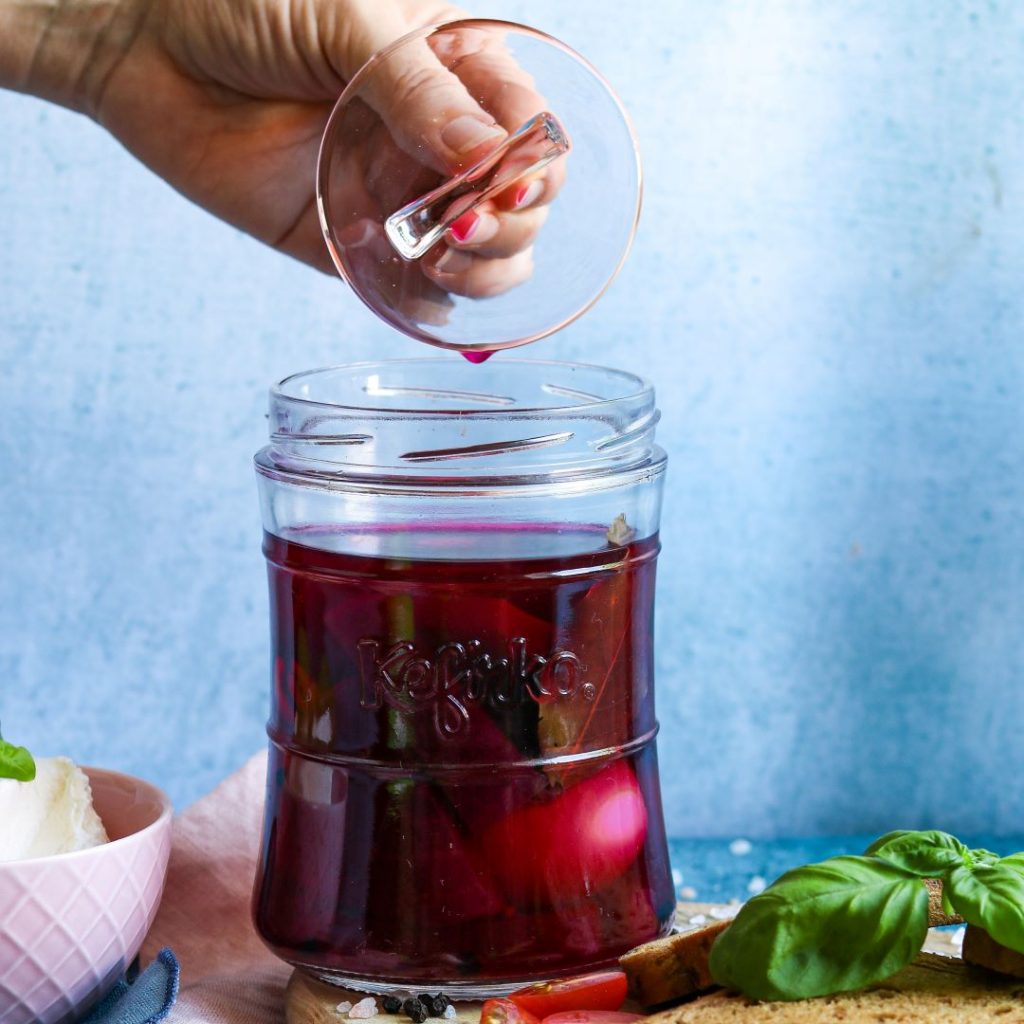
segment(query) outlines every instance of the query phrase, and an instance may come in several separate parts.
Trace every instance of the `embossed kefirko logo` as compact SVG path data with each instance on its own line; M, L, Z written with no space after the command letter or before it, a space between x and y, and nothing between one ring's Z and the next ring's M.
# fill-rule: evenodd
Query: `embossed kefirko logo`
M577 699L592 701L597 693L594 685L584 679L584 667L574 652L558 649L546 655L531 653L524 637L509 640L506 655L498 656L484 649L480 640L446 643L427 656L409 641L386 645L375 639L364 638L358 644L361 684L360 705L367 709L380 709L384 704L408 713L431 711L438 734L446 740L464 736L470 728L472 706L486 705L495 710L518 708L528 700L539 704Z

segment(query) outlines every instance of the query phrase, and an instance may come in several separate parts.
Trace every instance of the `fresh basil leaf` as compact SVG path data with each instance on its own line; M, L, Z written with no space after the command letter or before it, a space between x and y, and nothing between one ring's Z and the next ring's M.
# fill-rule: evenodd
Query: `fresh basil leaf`
M1001 859L999 855L991 851L981 848L977 848L970 851L972 858L978 863L994 863Z
M942 892L942 909L944 914L948 917L954 917L958 916L956 911L949 897L948 888L944 882Z
M721 933L711 949L710 968L714 981L759 1000L796 1000L856 989L887 978L911 962L920 951L927 933L928 891L917 876L875 858L843 856L790 871L762 893L747 902L728 929Z
M874 841L865 851L864 856L873 856L879 848L899 838L915 834L914 830L895 830L885 834Z
M1024 862L1007 858L994 863L958 868L949 875L944 884L954 908L968 923L982 928L997 942L1017 952L1024 953Z
M971 853L966 846L953 836L945 832L931 830L909 832L891 833L870 846L867 853L923 878L941 877L958 867L972 864Z
M994 861L1019 872L1024 873L1024 853L1016 853L1003 858L999 858L993 854ZM987 852L985 851L973 851L976 852Z
M0 738L0 778L12 779L22 782L29 782L35 779L36 773L36 767L32 756L26 748L16 746Z

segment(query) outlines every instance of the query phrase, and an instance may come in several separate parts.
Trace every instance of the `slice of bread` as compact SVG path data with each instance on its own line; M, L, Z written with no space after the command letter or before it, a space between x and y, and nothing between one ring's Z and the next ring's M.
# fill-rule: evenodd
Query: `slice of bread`
M986 1024L1022 1024L1024 1020L1024 983L973 968L956 959L923 953L915 962L885 982L859 991L797 1002L753 1002L740 995L718 991L648 1018L646 1024L771 1024L810 1024L838 1022L845 1024Z
M620 965L627 976L629 997L644 1007L656 1006L691 996L714 986L709 967L710 951L715 939L731 923L725 919L683 934L675 934L640 946L620 958Z
M929 927L963 924L963 918L958 915L947 915L943 903L943 882L939 879L926 879L924 883L929 891Z
M1024 978L1024 954L1016 952L998 943L983 929L970 924L966 930L962 950L963 959L967 962L1019 978Z

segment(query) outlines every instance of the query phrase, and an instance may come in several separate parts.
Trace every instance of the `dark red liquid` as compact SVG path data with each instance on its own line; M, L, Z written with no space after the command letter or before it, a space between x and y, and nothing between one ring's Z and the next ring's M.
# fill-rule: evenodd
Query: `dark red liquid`
M652 662L652 616L657 539L612 547L601 532L568 534L548 529L510 530L415 532L416 549L432 556L411 560L339 553L267 536L275 673L267 817L254 908L258 930L279 956L325 973L386 982L491 985L575 971L607 961L666 930L675 906L657 782ZM398 549L398 534L304 534L310 545Z

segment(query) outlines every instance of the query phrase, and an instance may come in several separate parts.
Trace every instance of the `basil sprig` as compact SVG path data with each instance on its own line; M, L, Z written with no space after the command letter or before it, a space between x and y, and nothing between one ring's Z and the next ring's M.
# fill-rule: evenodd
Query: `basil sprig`
M944 880L944 889L953 908L970 924L982 928L998 943L1020 953L1024 953L1024 864L1012 857L991 863L957 867Z
M713 945L710 964L715 981L759 1000L788 1000L856 989L900 970L920 951L928 926L928 892L917 877L872 857L839 857L788 872L761 894L751 899Z
M0 779L12 779L22 782L28 782L34 780L36 773L36 768L34 760L28 750L23 747L16 746L4 740L0 734Z
M1024 953L1024 853L1001 859L988 850L971 850L949 833L900 831L881 836L861 857L838 857L790 871L745 904L731 925L718 937L711 951L710 966L714 981L758 1000L796 1000L847 991L882 981L909 964L921 950L928 928L928 893L922 879L941 878L946 906L1008 948Z
M940 831L896 831L883 836L868 847L864 854L875 856L918 877L936 878L970 860L970 852L966 846L953 836Z

